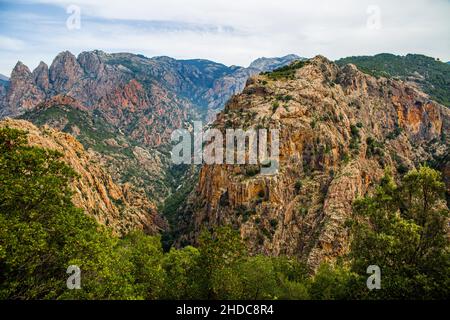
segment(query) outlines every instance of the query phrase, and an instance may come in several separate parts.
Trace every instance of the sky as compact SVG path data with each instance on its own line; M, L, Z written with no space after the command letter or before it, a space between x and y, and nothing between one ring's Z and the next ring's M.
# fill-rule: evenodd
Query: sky
M370 55L386 52L403 55L410 53L424 54L446 61L450 61L450 0L276 0L124 0L0 0L0 73L8 76L19 59L33 70L42 60L50 65L53 59L59 52L68 50L77 55L81 52L98 49L108 52L129 52L149 56L169 56L179 59L208 59L230 65L248 66L255 58L281 56L293 53L305 57L311 57L320 54L332 59L356 55Z

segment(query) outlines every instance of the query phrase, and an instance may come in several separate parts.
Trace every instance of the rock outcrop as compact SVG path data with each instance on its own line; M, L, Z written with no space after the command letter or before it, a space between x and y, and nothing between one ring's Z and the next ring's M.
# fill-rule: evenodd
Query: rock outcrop
M242 94L231 99L212 126L223 131L227 128L279 129L280 135L280 165L278 174L268 176L260 174L261 165L203 165L198 183L182 213L184 217L180 229L182 236L178 243L195 243L201 228L227 224L237 228L253 253L298 256L314 269L323 261L330 261L347 252L349 235L346 221L351 215L352 204L355 199L371 192L388 167L397 175L424 162L439 162L449 154L450 140L450 110L430 100L428 96L403 82L382 78L376 78L361 72L353 65L341 67L319 56L303 63L293 64L291 69L251 78ZM443 171L448 182L448 169Z

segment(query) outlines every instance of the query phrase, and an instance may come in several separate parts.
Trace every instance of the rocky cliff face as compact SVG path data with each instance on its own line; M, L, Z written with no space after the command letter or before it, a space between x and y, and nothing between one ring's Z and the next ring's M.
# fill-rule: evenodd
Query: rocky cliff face
M103 115L108 122L119 128L129 137L135 141L139 142L144 146L159 146L162 144L167 143L174 128L178 128L183 127L183 123L188 120L193 111L192 105L171 95L168 91L157 84L151 84L146 88L139 82L135 80L131 81L108 94L100 100L97 108Z
M158 215L155 208L142 193L138 192L129 184L120 185L113 182L112 178L106 172L100 164L100 161L95 153L86 151L80 143L72 136L45 126L40 129L29 122L22 120L5 119L0 122L0 127L9 127L27 131L29 144L59 151L63 154L63 160L79 174L79 178L72 182L74 192L73 201L75 205L85 210L87 214L92 216L100 223L112 228L116 234L121 235L125 234L131 230L139 229L151 234L156 234L167 228L165 220Z
M353 65L340 67L320 56L303 63L295 63L291 68L250 78L243 93L232 98L213 126L223 131L227 128L270 128L280 130L280 169L277 175L267 176L258 173L261 166L243 165L206 165L202 168L197 186L184 209L180 243L193 243L203 227L230 224L239 229L242 237L254 253L297 256L314 268L323 261L332 260L347 251L349 234L345 222L350 215L353 201L371 191L386 169L390 168L398 175L423 162L439 163L448 180L448 158L450 142L450 110L430 100L428 96L403 82L370 76L361 72Z

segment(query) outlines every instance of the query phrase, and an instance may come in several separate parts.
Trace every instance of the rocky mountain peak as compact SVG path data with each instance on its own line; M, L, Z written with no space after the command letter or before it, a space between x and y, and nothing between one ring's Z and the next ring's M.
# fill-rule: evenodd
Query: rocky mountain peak
M339 67L331 61L322 55L318 55L308 61L304 69L301 67L300 72L307 75L311 78L322 79L328 81L334 81L339 73Z
M36 84L39 88L45 92L49 91L49 69L47 64L42 61L41 61L37 67L32 71L33 78Z
M53 87L53 90L59 93L68 93L77 82L82 78L83 74L83 70L76 58L72 53L68 51L64 51L57 55L53 61L51 65L49 70L50 76L50 81Z
M299 56L294 54L290 54L283 57L275 58L267 58L265 57L259 58L254 61L250 64L249 68L254 69L256 69L262 71L270 71L279 67L283 65L285 65L295 60L303 59Z
M33 75L28 67L19 61L12 71L8 90L4 99L3 102L6 106L0 110L0 117L6 115L10 115L14 116L32 108L43 99L45 98L45 93L36 86Z
M84 52L80 53L77 60L82 68L83 68L85 73L90 77L99 77L103 75L105 70L105 66L103 60L106 54L101 51L91 51L89 52Z
M11 81L15 81L20 79L23 80L32 80L31 72L29 68L24 64L20 61L19 60L13 69L13 70L11 74Z

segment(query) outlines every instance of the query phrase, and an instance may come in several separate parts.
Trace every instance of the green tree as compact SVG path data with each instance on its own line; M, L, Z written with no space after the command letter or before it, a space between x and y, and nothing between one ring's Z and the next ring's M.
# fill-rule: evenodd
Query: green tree
M239 299L242 292L242 286L238 269L239 264L242 262L246 255L246 251L239 234L229 227L217 227L213 232L203 231L199 238L199 250L200 254L199 261L199 272L195 278L200 282L203 293L200 298L215 299Z
M199 297L201 293L198 281L195 280L195 275L200 273L198 269L198 265L200 253L196 248L189 246L179 250L172 248L164 257L163 266L167 276L164 291L165 291L164 298L167 299L173 299L177 300L182 299L195 299Z
M131 276L130 280L134 281L134 289L139 296L145 299L157 299L161 297L164 288L165 280L165 273L162 265L163 253L160 237L154 237L146 235L141 231L134 231L126 236L120 241L118 250L121 258L133 264L130 271Z
M277 279L276 294L276 299L289 300L305 300L309 299L309 287L310 271L305 264L301 263L296 259L280 256L282 257L273 257L272 260Z
M449 211L444 199L444 185L441 180L440 173L427 167L420 167L419 170L413 170L404 177L400 186L397 186L392 177L387 173L373 195L356 201L354 207L354 237L351 248L351 256L353 260L353 270L360 275L364 275L369 265L378 265L382 272L382 290L374 290L370 292L361 285L359 294L371 298L416 299L448 298L449 294L450 264L446 226Z
M350 271L347 267L340 265L333 266L325 263L321 265L312 279L309 289L310 298L317 300L342 300L351 298L354 294L353 291L356 284L360 278L355 274Z
M101 299L118 298L135 298L131 281L125 276L130 266L127 262L115 258L114 249L117 242L106 229L100 226L71 203L70 181L77 177L73 170L60 160L61 154L55 151L28 146L26 133L17 129L1 128L0 134L0 298L17 299L93 298ZM82 273L82 289L70 291L66 288L67 268L71 265L79 265Z
M266 256L258 255L259 256L249 257L242 262L238 268L242 285L242 299L253 300L274 299L276 296L277 279L273 263L271 258Z

